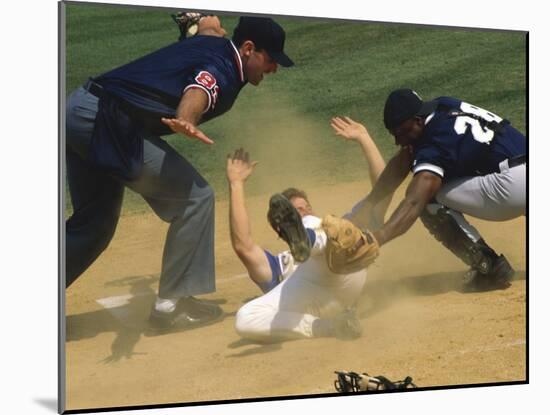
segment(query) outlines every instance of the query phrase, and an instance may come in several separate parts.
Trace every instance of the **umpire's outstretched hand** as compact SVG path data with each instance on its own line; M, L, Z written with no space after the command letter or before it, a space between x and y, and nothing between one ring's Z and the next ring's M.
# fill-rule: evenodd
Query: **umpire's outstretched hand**
M161 118L161 121L166 125L170 127L174 132L183 134L191 138L195 138L209 145L214 144L214 141L210 138L194 125L190 122L183 120L175 118Z

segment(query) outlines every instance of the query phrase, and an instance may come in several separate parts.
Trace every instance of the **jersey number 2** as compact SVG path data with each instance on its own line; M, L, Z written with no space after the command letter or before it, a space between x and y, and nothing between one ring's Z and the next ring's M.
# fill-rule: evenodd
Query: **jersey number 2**
M457 134L464 134L470 125L472 135L475 140L479 142L489 144L492 140L494 136L494 131L488 128L481 126L480 122L477 119L466 116L458 116L455 121L454 128ZM472 105L466 102L462 102L460 108L461 111L475 115L489 122L494 121L498 123L502 121L502 118L481 108Z

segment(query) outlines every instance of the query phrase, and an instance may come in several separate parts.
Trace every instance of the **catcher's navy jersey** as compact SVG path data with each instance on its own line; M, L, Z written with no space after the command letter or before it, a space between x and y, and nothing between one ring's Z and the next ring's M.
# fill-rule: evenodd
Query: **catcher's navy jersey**
M414 160L412 170L414 174L423 171L430 171L442 177L444 181L456 178L483 175L499 171L499 163L508 158L520 155L526 154L526 137L497 115L454 98L446 97L436 98L438 105L437 110L426 118L424 133L418 142L414 144ZM492 122L500 125L500 131L495 132L487 125Z
M112 95L121 98L135 109L150 131L160 135L173 133L170 129L160 122L160 117L174 117L177 107L184 92L189 88L200 88L206 92L209 100L208 107L202 117L203 122L227 112L232 106L245 82L241 58L234 44L228 39L210 36L197 36L170 45L97 77L95 81L103 86L104 90Z

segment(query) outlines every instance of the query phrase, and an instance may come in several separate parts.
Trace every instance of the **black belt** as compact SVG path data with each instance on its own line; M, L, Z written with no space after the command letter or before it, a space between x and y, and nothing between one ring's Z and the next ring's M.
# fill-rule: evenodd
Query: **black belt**
M90 93L98 98L102 97L104 93L104 91L103 87L95 82L91 79L89 79L83 86L86 91L90 92Z
M526 154L524 154L522 155L516 156L508 159L508 167L511 168L515 167L519 165L525 164L527 162L527 158Z

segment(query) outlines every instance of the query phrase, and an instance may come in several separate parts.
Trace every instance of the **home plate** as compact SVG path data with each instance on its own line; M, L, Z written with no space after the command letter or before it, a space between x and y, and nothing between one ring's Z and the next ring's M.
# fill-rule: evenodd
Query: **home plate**
M107 297L95 301L108 311L114 317L126 326L131 327L143 326L148 316L154 297L150 291L117 296Z
M126 326L131 327L142 326L147 320L155 297L154 292L150 291L135 292L128 294L117 296L113 296L95 300L99 304L118 320ZM218 285L248 277L248 273L243 274L239 274L224 278L220 278L217 282Z

